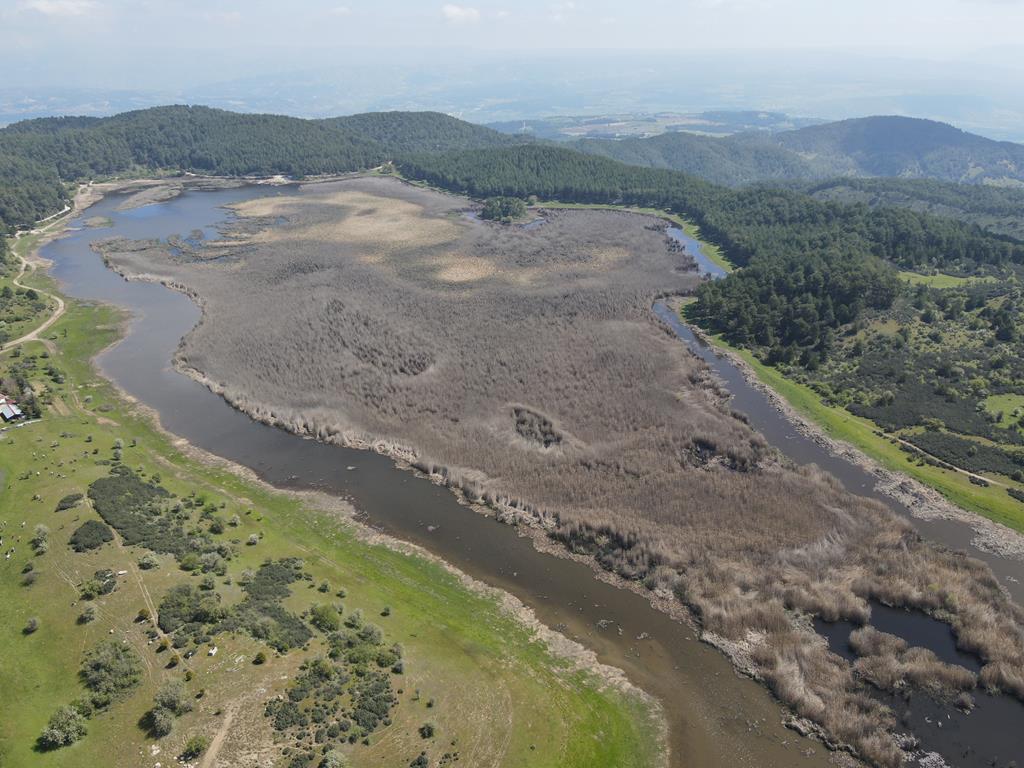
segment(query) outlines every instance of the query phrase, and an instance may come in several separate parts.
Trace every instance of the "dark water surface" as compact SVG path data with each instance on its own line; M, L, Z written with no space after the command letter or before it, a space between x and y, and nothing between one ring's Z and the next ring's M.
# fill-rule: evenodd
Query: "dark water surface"
M155 284L126 281L105 268L88 244L114 235L143 240L188 235L198 228L211 240L228 214L221 206L260 196L278 194L280 188L248 187L187 193L175 199L129 211L117 211L119 196L108 197L88 210L86 216L107 216L114 227L76 230L44 247L42 255L54 262L53 273L72 296L106 301L132 310L134 318L126 338L98 359L103 373L158 414L164 427L203 449L253 469L262 479L281 487L316 489L348 498L369 524L430 550L470 575L514 594L535 610L540 620L591 647L602 661L623 669L634 683L660 699L669 719L673 765L694 768L726 766L806 766L827 764L826 749L782 727L783 710L759 684L737 676L725 656L696 640L691 630L652 608L642 596L597 581L587 566L538 552L513 529L459 505L449 491L396 468L390 460L373 453L323 444L254 422L201 385L172 370L171 359L180 339L199 321L199 310L187 297ZM875 496L873 477L800 435L735 368L700 345L669 308L659 302L654 309L724 379L735 397L735 404L771 442L799 463L814 462L837 475L854 492ZM945 712L931 713L926 705L912 708L907 724L937 734L923 740L954 765L990 764L961 752L978 748L975 738L944 738L958 728L931 725ZM960 524L916 523L926 535L953 546L970 550L970 529ZM985 557L1002 578L1021 573L1021 564ZM1011 740L1020 731L1005 720L997 716L992 722ZM990 722L980 711L964 718L972 724ZM699 244L681 234L690 254L699 255Z
M214 454L251 468L263 479L279 487L316 489L348 498L370 525L422 546L471 575L515 595L534 610L540 620L593 649L602 661L624 670L631 681L661 700L669 721L672 765L693 768L827 766L828 750L780 725L785 712L761 685L737 675L724 655L697 640L688 628L651 607L643 597L596 580L590 568L575 562L537 552L529 538L519 537L514 529L460 505L449 491L400 469L382 455L319 443L255 422L201 385L173 370L170 362L180 340L200 319L199 309L183 295L156 284L126 281L105 267L89 243L117 235L134 239L164 239L201 229L211 240L228 214L220 206L279 192L271 187L245 188L187 193L173 200L119 213L119 196L108 197L86 211L86 217L105 216L113 220L113 228L78 229L44 247L43 255L54 262L53 273L71 296L106 301L132 310L134 318L126 338L97 359L102 371L132 396L156 410L165 429Z

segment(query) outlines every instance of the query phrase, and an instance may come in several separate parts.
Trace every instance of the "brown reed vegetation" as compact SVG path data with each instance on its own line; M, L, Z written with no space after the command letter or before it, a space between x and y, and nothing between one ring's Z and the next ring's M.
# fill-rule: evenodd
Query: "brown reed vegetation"
M951 623L961 645L985 659L981 682L1024 696L1024 612L1006 598L986 566L929 544L881 504L847 494L833 478L812 468L794 469L729 408L702 363L653 319L650 308L656 296L690 291L698 282L687 255L667 246L660 227L649 217L606 211L549 211L544 225L530 229L481 221L464 214L469 202L378 177L305 187L293 194L240 204L229 244L216 246L217 260L171 250L154 243L110 243L104 254L118 270L169 281L199 296L205 319L184 341L179 360L253 417L326 440L372 446L399 454L479 501L532 519L574 551L591 555L606 569L677 595L699 620L708 638L731 652L792 708L871 761L887 766L901 763L890 711L866 693L861 676L888 688L901 679L917 684L967 685L933 658L863 637L886 651L867 655L858 671L830 652L801 616L866 621L870 598L926 611Z

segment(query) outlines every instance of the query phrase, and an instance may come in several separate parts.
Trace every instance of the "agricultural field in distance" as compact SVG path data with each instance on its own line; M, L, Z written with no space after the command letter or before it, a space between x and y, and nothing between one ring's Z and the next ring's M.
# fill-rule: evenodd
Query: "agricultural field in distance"
M436 561L367 537L338 502L276 492L188 453L125 403L87 361L116 337L121 318L110 308L74 302L46 339L0 355L0 373L25 377L43 407L43 419L0 432L0 690L0 765L21 766L169 765L185 754L197 765L405 765L540 766L659 765L658 730L646 702L557 657L488 592L474 590ZM84 659L92 661L86 676L79 677Z

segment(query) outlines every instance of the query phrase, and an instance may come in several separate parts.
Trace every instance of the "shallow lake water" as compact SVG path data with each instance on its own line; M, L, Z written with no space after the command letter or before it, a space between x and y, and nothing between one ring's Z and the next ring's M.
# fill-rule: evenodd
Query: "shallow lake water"
M395 536L420 545L473 576L516 595L534 610L540 620L593 649L602 661L624 670L630 680L662 701L669 723L673 766L807 766L828 764L827 750L780 725L785 713L762 686L736 674L724 655L697 640L690 629L651 607L643 596L598 581L588 566L536 551L530 539L518 536L514 529L460 505L449 491L400 469L381 455L319 443L250 420L208 389L172 369L171 360L179 341L200 319L199 309L187 297L156 284L126 281L105 267L89 243L106 238L161 239L202 230L206 239L218 237L217 226L230 215L222 206L259 196L281 194L280 188L255 187L186 193L173 200L119 212L120 196L108 196L71 224L72 231L44 247L42 255L54 262L53 273L72 297L107 301L132 311L134 319L124 340L97 358L102 371L128 393L156 411L164 428L205 450L252 469L263 479L279 487L316 489L348 498L365 522ZM698 343L670 309L659 302L654 311L723 377L736 399L735 404L768 439L798 463L813 461L836 474L855 492L873 495L873 479L847 470L849 463L833 459L811 440L804 438L734 369ZM926 739L953 764L988 764L953 754L964 749L959 742ZM938 528L939 540L966 549L970 539L965 526ZM83 217L111 218L110 228L75 228ZM698 256L699 244L677 231L688 251ZM1000 574L1020 572L1018 562Z

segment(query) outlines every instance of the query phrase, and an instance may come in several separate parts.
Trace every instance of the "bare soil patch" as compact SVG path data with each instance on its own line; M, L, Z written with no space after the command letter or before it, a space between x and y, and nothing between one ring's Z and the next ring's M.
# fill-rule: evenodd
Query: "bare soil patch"
M892 713L866 693L863 679L810 629L807 614L864 621L871 599L921 608L951 623L962 644L990 663L982 677L1014 690L1012 669L1024 666L1024 611L1009 601L985 565L923 542L910 526L877 502L848 495L834 479L812 468L795 470L729 409L705 367L652 318L653 298L690 291L698 279L686 255L668 247L662 223L650 217L611 211L548 211L543 225L529 229L483 222L464 215L468 201L376 177L307 186L291 194L243 203L216 260L173 252L158 243L109 242L102 250L112 266L125 274L165 282L196 297L205 319L184 341L177 363L254 417L317 438L385 451L461 490L468 499L541 527L575 553L591 556L605 568L686 605L711 640L827 735L881 764L896 764L900 758Z

